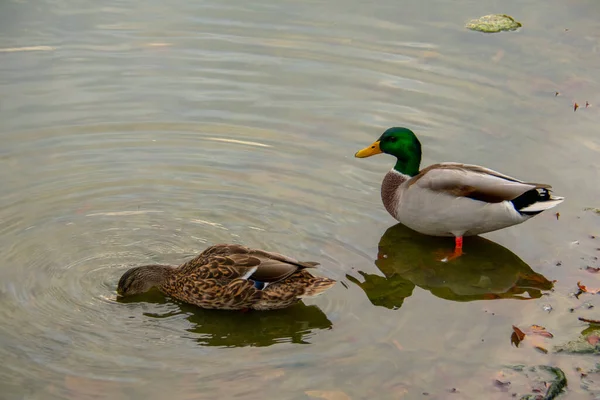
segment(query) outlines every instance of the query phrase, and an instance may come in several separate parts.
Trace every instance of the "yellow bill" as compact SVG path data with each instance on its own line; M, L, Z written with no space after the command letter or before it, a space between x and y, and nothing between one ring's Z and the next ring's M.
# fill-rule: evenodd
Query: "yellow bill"
M372 156L378 154L382 153L381 149L380 148L380 143L381 142L377 141L371 145L355 153L355 157L360 158L364 158Z

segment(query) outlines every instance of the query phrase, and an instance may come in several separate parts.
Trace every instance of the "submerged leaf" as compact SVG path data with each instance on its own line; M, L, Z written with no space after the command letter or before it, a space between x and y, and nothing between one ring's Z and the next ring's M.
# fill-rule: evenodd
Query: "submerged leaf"
M513 325L512 327L513 331L513 333L511 336L511 343L515 344L516 347L518 347L520 342L525 338L525 333L517 327Z
M594 346L600 341L600 337L597 335L591 335L586 338L587 339L585 340L593 346Z
M511 382L509 381L504 382L499 380L500 379L495 379L494 381L494 385L500 389L501 391L505 392L509 390L509 386L511 385Z
M583 286L579 280L577 283L578 288L583 292L594 294L596 294L600 292L600 289L588 289L584 284Z
M586 322L595 325L600 325L600 320L598 320L588 319L580 317L578 319L583 322Z
M553 334L547 331L545 327L537 325L532 325L529 332L527 333L532 333L538 335L550 338L553 338Z
M514 332L516 333L519 340L523 340L525 338L525 334L522 330L517 327L513 325L512 327Z

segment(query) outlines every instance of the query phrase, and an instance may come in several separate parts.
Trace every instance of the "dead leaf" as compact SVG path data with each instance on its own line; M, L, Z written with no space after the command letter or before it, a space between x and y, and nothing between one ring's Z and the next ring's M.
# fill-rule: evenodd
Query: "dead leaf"
M590 105L588 101L586 101L585 108L588 108Z
M596 273L600 272L600 267L596 268L596 267L587 266L585 270L588 272L592 273Z
M514 332L516 333L519 340L523 340L525 337L525 333L517 327L513 325L512 327Z
M503 382L498 379L495 379L494 381L494 385L500 389L501 391L505 392L509 390L509 388L507 388L511 385L511 381Z
M321 398L327 400L352 400L348 395L341 391L326 391L314 390L312 391L304 391L309 396L315 398Z
M557 220L559 220L560 214L561 213L557 212L555 214Z
M548 338L554 338L553 334L547 331L545 327L537 325L532 325L524 331L517 327L513 325L513 332L511 336L511 343L518 347L522 341L524 341L527 337L527 342L536 349L545 353L549 352L542 346L544 344L543 340L537 336Z
M513 329L513 333L511 336L511 343L515 344L516 347L518 347L520 342L525 338L525 333L522 331L517 327L513 325L512 327Z
M599 342L600 342L600 337L597 335L591 335L586 338L586 340L587 342L594 346Z
M530 333L545 337L552 338L553 338L553 334L547 331L545 327L537 325L532 325L529 332L527 333Z
M596 325L600 325L600 320L598 320L588 319L580 317L578 319L583 322L584 322Z
M555 97L559 95L560 94L557 90L555 93Z
M574 106L574 111L576 111L579 107L579 106L575 101Z
M588 289L586 286L582 285L580 281L579 282L578 280L577 285L580 290L580 291L592 294L596 294L600 292L600 289Z

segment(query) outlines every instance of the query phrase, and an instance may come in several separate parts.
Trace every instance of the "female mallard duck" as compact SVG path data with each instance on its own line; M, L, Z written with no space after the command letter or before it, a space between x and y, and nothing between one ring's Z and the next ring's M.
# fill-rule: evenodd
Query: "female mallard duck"
M162 265L151 265L136 267L125 272L119 280L117 292L121 297L143 293L154 287L158 288L161 292L178 300L208 309L224 309L235 310L244 309L267 310L285 308L306 297L317 296L334 285L336 281L328 278L312 276L306 269L315 267L319 263L311 262L302 262L283 255L233 244L219 244L208 248L195 258L177 267Z
M382 153L386 153L396 157L397 161L394 167L384 178L381 189L382 200L387 211L401 223L418 232L433 236L455 236L455 248L451 258L461 256L463 237L489 232L521 223L540 213L561 203L565 198L551 195L548 184L527 183L481 166L449 162L431 165L420 171L421 153L421 145L415 134L410 129L395 127L387 130L372 145L357 152L354 157L363 158Z

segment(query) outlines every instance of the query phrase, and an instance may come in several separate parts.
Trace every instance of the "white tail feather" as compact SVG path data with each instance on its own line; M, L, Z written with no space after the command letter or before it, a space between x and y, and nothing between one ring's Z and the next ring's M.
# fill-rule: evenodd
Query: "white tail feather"
M519 212L540 212L545 210L550 209L556 206L564 201L564 197L555 196L551 196L550 200L537 202L519 210Z

